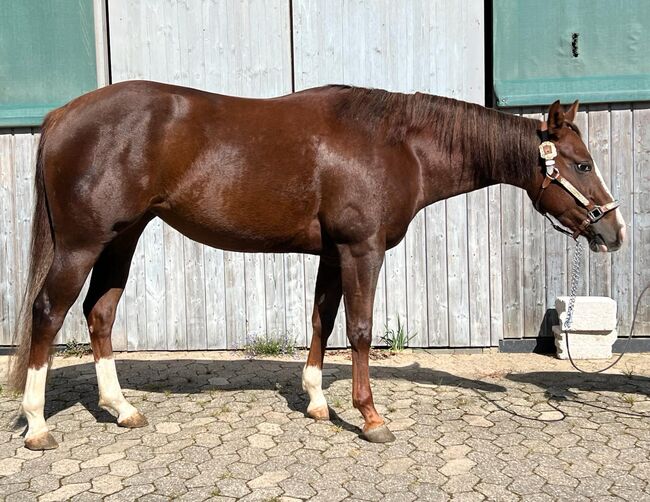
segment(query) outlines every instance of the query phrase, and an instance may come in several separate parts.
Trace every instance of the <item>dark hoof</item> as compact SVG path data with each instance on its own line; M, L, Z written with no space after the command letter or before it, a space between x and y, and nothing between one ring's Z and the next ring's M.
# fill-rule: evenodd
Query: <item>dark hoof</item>
M317 408L307 410L307 414L312 418L318 421L326 421L330 419L328 406L325 406Z
M49 450L58 448L58 444L52 435L48 432L44 432L34 436L26 438L24 443L26 448L30 450Z
M362 438L372 443L386 443L395 441L396 438L386 425L381 425L381 426L365 431L361 434Z
M145 416L139 412L137 412L121 421L119 419L117 424L121 427L130 428L140 428L148 425L148 422Z

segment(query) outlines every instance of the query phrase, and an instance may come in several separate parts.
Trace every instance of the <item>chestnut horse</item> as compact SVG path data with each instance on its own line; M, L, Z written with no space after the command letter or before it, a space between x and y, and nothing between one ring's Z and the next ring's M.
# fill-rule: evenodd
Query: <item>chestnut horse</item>
M377 443L395 439L374 407L368 368L374 293L386 250L401 242L415 213L434 202L494 184L505 183L525 189L541 212L551 214L574 235L587 237L593 251L618 250L624 238L624 222L573 122L579 103L566 110L556 101L550 108L547 122L514 116L461 101L419 93L411 95L344 86L320 87L273 99L243 99L153 82L133 81L108 86L82 96L49 114L43 123L36 167L36 199L29 280L16 337L20 342L11 370L12 386L24 391L23 410L29 423L24 445L33 450L57 447L44 419L45 385L51 344L92 269L92 278L84 305L97 372L100 406L116 415L119 426L140 427L147 421L122 395L112 356L111 333L117 305L127 281L131 259L142 231L157 216L193 240L221 249L248 252L298 252L320 255L313 314L313 335L302 383L310 398L307 414L316 419L327 419L330 413L320 384L323 356L341 298L344 302L353 366L353 404L364 415L363 437Z

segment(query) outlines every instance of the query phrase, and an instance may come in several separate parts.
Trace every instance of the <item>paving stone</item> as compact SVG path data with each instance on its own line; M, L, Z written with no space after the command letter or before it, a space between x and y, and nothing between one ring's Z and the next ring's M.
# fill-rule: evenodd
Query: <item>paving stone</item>
M239 361L231 354L181 355L125 356L118 369L127 397L146 414L152 426L131 430L117 427L113 419L97 422L94 415L96 386L92 360L71 367L55 365L48 387L47 418L61 447L55 451L33 452L23 448L22 426L0 428L0 497L4 500L142 501L195 500L371 500L394 501L429 500L545 502L559 500L583 501L650 500L650 421L624 416L615 410L649 410L650 355L633 356L640 373L632 378L618 373L587 379L570 372L564 362L533 355L537 364L518 372L521 357L497 354L471 356L472 374L456 366L457 356L436 353L418 356L417 364L394 365L390 360L374 362L378 375L373 380L375 402L398 439L392 444L370 444L358 438L359 413L353 408L349 394L351 375L349 361L331 363L323 384L333 413L331 422L315 422L303 414L308 402L300 388L302 361ZM0 394L0 424L11 424L20 399ZM566 418L561 421L549 421L559 415L547 405L547 394L555 396ZM478 395L473 388L490 384L502 389ZM545 364L564 371L540 371ZM143 390L154 378L157 390ZM4 377L0 355L0 384ZM509 411L533 418L524 420Z
M43 495L38 498L39 502L51 502L69 500L74 496L91 488L90 483L75 483L66 485L52 492Z

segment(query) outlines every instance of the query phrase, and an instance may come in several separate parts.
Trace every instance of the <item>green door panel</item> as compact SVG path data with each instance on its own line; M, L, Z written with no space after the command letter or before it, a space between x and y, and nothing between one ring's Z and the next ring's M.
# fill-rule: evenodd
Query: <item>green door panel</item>
M577 99L586 102L610 102L650 100L650 0L494 0L493 23L494 87L498 106L513 106L547 104L557 99L567 102Z
M0 0L0 126L38 126L47 112L90 90L97 88L93 0Z

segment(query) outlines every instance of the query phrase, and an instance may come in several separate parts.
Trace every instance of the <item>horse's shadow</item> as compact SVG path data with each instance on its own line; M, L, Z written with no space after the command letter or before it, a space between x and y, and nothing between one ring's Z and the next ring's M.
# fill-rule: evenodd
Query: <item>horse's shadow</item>
M282 396L290 410L304 413L308 403L306 394L301 387L301 376L304 363L297 360L271 360L267 359L237 360L213 360L195 359L161 360L117 359L117 372L123 389L185 394L208 393L212 390L273 390ZM48 417L68 409L78 403L85 407L98 422L114 422L115 419L97 405L97 386L94 365L89 362L52 369L48 378L45 413ZM371 380L402 379L416 384L471 388L489 392L504 392L506 388L494 384L461 377L445 372L422 367L417 362L404 367L375 365L371 369ZM347 364L326 362L323 378L323 388L327 390L333 381L344 379L351 380L351 365ZM330 421L344 429L358 433L360 429L343 419L330 408Z
M507 380L519 383L531 384L543 389L548 397L560 401L579 401L585 403L577 392L606 392L614 394L623 394L632 393L650 396L650 377L630 374L584 374L576 371L566 372L549 371L541 372L513 373L506 375Z

